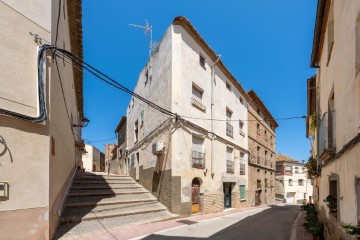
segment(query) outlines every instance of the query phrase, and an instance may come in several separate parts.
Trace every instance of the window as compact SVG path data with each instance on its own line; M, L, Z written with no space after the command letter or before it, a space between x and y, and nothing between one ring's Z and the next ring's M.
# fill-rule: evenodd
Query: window
M356 25L356 48L355 52L356 56L355 65L355 70L356 76L360 70L360 13L357 18Z
M300 186L304 186L303 179L299 179L298 182L299 187Z
M295 173L299 173L299 168L297 167L295 167Z
M206 107L202 104L203 90L198 87L194 84L192 86L192 105L203 111L207 110L206 109Z
M328 20L327 33L328 53L328 60L327 64L329 64L329 63L331 56L333 48L334 42L334 10L333 3L330 8L330 10Z
M241 152L240 155L240 175L245 175L245 164L244 153Z
M121 148L119 154L121 158L123 155L122 149Z
M268 131L264 130L264 135L266 142L268 140L267 137L267 132Z
M269 163L267 157L267 153L268 153L265 149L265 155L264 153L265 161L265 165L269 165Z
M232 111L231 110L227 108L226 111L226 135L232 137L233 137L233 126L231 124Z
M257 182L257 189L261 189L261 180L258 179Z
M289 186L293 186L293 182L292 179L289 179Z
M261 147L257 146L257 163L260 164L260 148Z
M245 136L245 134L243 130L244 124L244 122L240 120L239 121L239 133L240 135Z
M243 97L242 99L241 95L239 99L241 104L243 105L244 104L243 101Z
M136 120L134 126L134 142L136 143L138 140L138 120Z
M260 111L257 107L257 114L260 115Z
M142 127L144 123L144 111L143 109L140 115L140 127Z
M292 173L292 167L290 166L286 166L285 169L285 174L291 175Z
M239 185L240 199L241 200L245 200L246 198L246 196L245 185Z
M268 179L266 178L264 179L265 187L266 189L268 186Z
M234 173L234 167L233 152L233 148L227 147L226 151L227 163L227 173Z
M261 124L257 123L257 134L260 135L260 125Z
M203 144L204 144L204 139L198 137L194 135L192 137L192 166L195 168L201 168L201 169L205 168L205 156Z
M134 161L135 157L135 154L132 154L131 157L131 166L134 166L134 162L136 161Z
M145 84L146 85L148 81L149 75L148 68L145 73L145 78L144 76Z
M231 90L231 84L228 82L226 82L226 87L230 92Z
M276 168L276 172L277 174L281 174L282 166L281 165L277 165Z
M202 67L205 68L205 57L200 54L199 55L199 62Z

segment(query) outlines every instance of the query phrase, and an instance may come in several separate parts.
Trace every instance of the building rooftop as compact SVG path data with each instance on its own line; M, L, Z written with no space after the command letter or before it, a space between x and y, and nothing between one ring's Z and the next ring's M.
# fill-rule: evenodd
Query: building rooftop
M298 161L290 157L280 153L279 153L277 154L276 155L276 162L284 162L295 163L299 163Z

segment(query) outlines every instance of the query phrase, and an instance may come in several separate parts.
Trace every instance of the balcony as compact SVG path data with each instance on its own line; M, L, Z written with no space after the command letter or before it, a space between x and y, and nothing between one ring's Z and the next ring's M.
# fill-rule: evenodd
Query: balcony
M227 160L227 170L226 168L227 171L225 172L233 174L234 172L234 161L230 160Z
M335 111L330 111L332 112L324 113L324 114L322 119L320 123L319 132L319 152L318 152L320 160L326 160L331 157L334 156L336 147L335 144Z
M191 104L201 110L205 112L206 112L206 108L200 101L195 99L196 98L191 98Z
M192 166L193 168L197 168L204 169L205 167L205 153L194 151L192 151Z
M233 137L233 126L228 122L226 122L226 135L232 137Z

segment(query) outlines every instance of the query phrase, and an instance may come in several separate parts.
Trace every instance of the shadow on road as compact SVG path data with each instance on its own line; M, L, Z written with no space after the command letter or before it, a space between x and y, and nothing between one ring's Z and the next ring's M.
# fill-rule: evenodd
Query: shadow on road
M227 239L256 240L260 240L264 239L269 240L286 240L290 239L292 226L295 219L300 210L299 205L291 205L281 206L271 205L270 208L256 214L247 217L213 234L206 234L207 231L211 233L211 229L210 225L206 226L200 222L192 225L183 230L175 229L175 232L182 231L181 234L171 233L172 229L168 229L169 233L165 232L158 234L152 234L142 239L150 240L177 239L177 240L186 239L215 239L222 240ZM236 220L236 213L216 218L220 223L222 220L231 219Z

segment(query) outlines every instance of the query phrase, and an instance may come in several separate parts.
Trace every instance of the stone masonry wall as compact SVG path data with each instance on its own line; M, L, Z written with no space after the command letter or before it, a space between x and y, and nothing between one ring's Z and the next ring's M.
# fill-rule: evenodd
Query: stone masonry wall
M216 193L210 193L208 194L204 194L204 212L207 213L211 213L220 212L224 210L224 194Z

